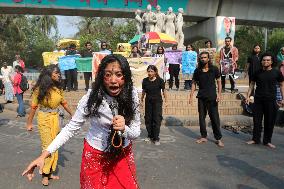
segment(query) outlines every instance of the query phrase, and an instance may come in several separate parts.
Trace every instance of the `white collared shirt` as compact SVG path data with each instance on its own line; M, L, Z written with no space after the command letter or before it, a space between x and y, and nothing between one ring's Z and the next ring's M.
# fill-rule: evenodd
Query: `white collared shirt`
M87 94L82 97L78 104L76 111L71 120L61 131L53 141L46 149L49 153L53 153L64 144L80 130L86 120L89 119L91 125L87 134L85 138L88 143L94 148L101 151L105 151L107 147L107 143L108 137L110 133L111 124L113 117L112 113L107 101L113 98L107 95L106 94L106 99L103 99L98 111L100 116L101 117L91 117L89 118L85 116L89 114L86 109L87 103L91 92L91 88ZM125 142L124 147L128 146L131 140L135 139L139 136L141 131L140 128L141 122L140 122L139 99L137 89L133 89L133 99L134 103L135 111L134 117L130 124L125 126L125 130L123 134L125 138Z

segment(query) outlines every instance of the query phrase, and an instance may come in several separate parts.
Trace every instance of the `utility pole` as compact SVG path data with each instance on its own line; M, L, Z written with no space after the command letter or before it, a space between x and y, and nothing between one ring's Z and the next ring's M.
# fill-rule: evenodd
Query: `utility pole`
M265 38L264 51L268 50L267 49L267 45L268 39L267 40L268 36L268 31L267 27L265 27L264 32Z

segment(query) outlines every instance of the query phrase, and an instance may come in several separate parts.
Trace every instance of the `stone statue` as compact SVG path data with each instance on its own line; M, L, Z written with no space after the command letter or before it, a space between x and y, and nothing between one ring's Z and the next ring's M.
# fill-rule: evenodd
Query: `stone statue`
M172 7L169 7L166 15L165 16L165 33L171 36L171 37L175 38L175 34L176 28L175 30L176 20L176 16L173 12L173 11Z
M136 34L142 34L143 32L143 24L141 16L141 10L137 9L135 12L136 17L135 15L136 29L137 29Z
M165 22L165 14L161 12L161 7L158 5L157 4L156 11L157 9L156 14L156 19L157 21L155 27L155 31L158 32L164 32Z
M147 6L147 10L143 15L142 20L145 24L146 33L147 32L153 32L155 29L155 25L157 21L156 18L156 16L154 12L152 12L152 7L150 4Z
M178 48L183 48L184 46L184 40L183 25L184 24L183 19L183 12L184 14L183 8L179 8L178 11L178 13L176 21L176 39L178 43Z

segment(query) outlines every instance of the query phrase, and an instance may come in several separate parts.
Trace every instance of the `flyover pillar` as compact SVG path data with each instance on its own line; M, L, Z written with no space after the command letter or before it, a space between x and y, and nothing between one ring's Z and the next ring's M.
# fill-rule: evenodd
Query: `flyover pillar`
M203 39L209 39L213 42L213 47L216 47L218 52L220 50L223 45L224 47L224 38L228 36L232 38L232 44L234 43L235 29L235 18L231 17L217 16L198 23L194 25L187 28L184 28L185 42L186 43L190 43Z

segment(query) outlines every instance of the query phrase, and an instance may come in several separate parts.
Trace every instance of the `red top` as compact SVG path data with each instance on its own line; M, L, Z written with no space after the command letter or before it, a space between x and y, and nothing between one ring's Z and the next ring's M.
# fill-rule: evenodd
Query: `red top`
M16 73L16 75L14 77L13 87L14 89L14 94L20 94L24 92L20 89L20 83L22 78L22 74L18 73Z

